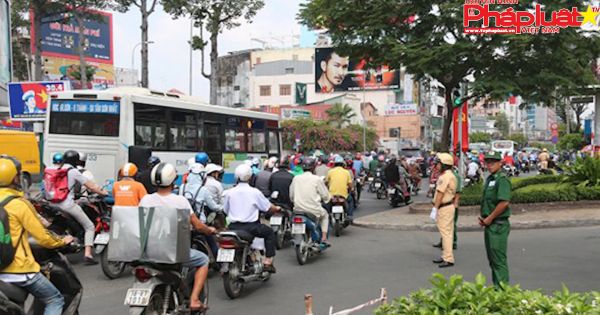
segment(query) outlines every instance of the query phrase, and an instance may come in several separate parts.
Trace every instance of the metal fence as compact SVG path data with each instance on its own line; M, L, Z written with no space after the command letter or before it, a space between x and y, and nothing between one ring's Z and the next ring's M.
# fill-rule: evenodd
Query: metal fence
M350 314L355 313L365 308L375 305L380 305L387 304L387 292L385 288L381 289L380 297L366 302L349 309L347 309L335 312L333 310L333 306L330 306L329 315L346 315ZM306 294L304 298L305 304L305 315L314 315L312 308L312 302L313 302L311 294Z

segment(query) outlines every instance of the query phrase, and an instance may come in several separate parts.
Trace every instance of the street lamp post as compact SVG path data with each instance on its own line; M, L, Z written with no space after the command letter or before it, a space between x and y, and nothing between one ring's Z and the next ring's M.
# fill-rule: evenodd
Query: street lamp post
M138 46L142 45L144 43L148 44L152 44L155 42L153 41L149 41L145 42L140 42L135 45L132 50L131 67L132 70L135 70L134 65L134 58L135 50L136 50ZM137 71L136 70L136 80L138 77Z

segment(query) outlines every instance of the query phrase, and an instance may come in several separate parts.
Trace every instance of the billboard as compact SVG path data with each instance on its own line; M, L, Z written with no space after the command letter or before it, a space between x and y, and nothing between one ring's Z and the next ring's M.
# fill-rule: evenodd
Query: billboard
M79 28L75 20L64 14L59 14L42 18L42 24L40 29L42 50L44 56L49 56L65 58L79 58L78 50L79 40L78 32ZM92 61L113 64L113 53L112 14L107 12L97 11L92 12L99 14L99 20L94 20L86 19L84 23L85 27L85 40L84 45L86 61ZM31 31L31 38L34 38L36 31L33 26L33 18L29 18L32 22ZM35 54L35 41L31 41L31 52ZM34 12L30 12L31 17Z
M390 89L398 89L400 85L400 72L389 68L388 66L382 65L375 68L367 68L366 60L353 60L348 57L336 53L335 48L315 48L315 92L320 93L328 93L346 91L377 90Z
M79 74L79 60L54 57L44 57L44 67L46 76L49 80L56 81L70 81L71 87L78 88L80 84L78 79L73 74ZM107 64L88 61L86 66L94 68L94 73L89 84L88 88L99 89L103 89L114 85L115 83L114 68L112 64Z
M281 111L281 117L283 120L290 119L296 119L301 118L310 119L311 117L311 113L309 110L301 109L286 108L282 108Z
M413 103L410 103L406 104L389 104L385 105L385 111L384 115L387 116L403 116L416 115L418 114L417 105L418 104Z
M57 92L71 89L68 82L59 82L45 81L43 82L28 82L8 83L9 102L10 114L11 119L16 121L23 120L45 120L47 108L51 92Z

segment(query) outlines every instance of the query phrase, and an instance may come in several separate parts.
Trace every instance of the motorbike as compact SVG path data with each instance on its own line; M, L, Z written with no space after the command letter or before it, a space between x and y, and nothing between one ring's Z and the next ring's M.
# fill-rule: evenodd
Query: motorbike
M245 284L252 281L260 281L265 282L270 279L271 274L264 270L262 261L264 254L264 239L260 238L254 238L253 235L243 230L231 230L219 233L217 239L220 248L217 257L217 262L221 264L221 272L225 291L230 299L234 299L240 296Z
M78 243L74 242L59 249L47 249L35 243L31 243L31 249L35 259L41 265L41 271L62 294L65 302L63 309L62 315L74 315L79 314L79 306L81 302L83 291L83 287L81 283L65 254L75 253L80 252L83 246ZM24 314L40 315L44 313L45 303L39 300L34 298L32 303L25 303L30 293L24 289L8 283L0 281L0 291L11 301L22 309Z
M331 204L331 211L330 215L331 219L330 222L332 223L334 234L338 238L341 234L342 230L350 225L350 221L348 218L346 206L346 198L336 195L332 197Z
M326 248L321 244L322 232L317 217L307 212L295 211L292 220L292 232L294 239L295 252L297 260L300 265L304 265L310 256L316 255L322 253Z
M479 183L481 178L480 177L479 172L477 175L473 176L466 175L464 187L468 187L475 184Z
M129 307L129 315L152 314L182 314L201 315L206 314L206 310L202 311L191 311L189 307L191 291L192 291L195 271L180 264L161 264L146 262L135 262L131 264L134 268L135 281L132 288L128 289L125 298L124 304ZM204 305L208 305L208 296L209 292L208 281L206 281L200 295L200 300Z
M384 180L383 179L382 172L379 168L376 173L376 176L372 183L373 189L373 190L376 194L377 199L383 199L387 197L386 194L386 185Z
M509 165L505 164L504 166L503 164L503 169L507 176L511 177L515 176L515 177L519 175L519 173L514 166Z
M402 191L396 184L397 183L390 183L389 187L387 191L389 198L389 204L393 207L398 207L400 203L404 203L407 205L411 204L410 203L410 193L411 195L410 189L411 189L410 185L407 186L409 190L409 196L405 197Z
M277 213L271 215L269 219L270 225L276 235L276 247L278 250L284 248L292 237L291 228L292 228L290 220L291 220L292 212L287 205L285 205L276 201L280 192L274 191L271 196L271 202L275 205L281 207L281 211Z

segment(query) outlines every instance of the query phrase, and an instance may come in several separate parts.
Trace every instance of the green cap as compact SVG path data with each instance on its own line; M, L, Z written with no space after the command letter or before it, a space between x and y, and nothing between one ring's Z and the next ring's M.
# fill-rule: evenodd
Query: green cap
M502 156L500 152L497 152L491 151L487 153L486 153L484 157L485 160L498 160L498 161L502 160Z

